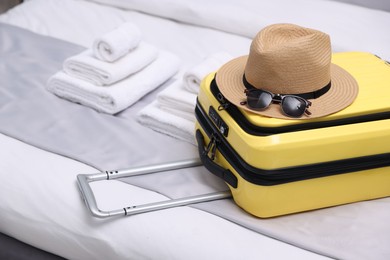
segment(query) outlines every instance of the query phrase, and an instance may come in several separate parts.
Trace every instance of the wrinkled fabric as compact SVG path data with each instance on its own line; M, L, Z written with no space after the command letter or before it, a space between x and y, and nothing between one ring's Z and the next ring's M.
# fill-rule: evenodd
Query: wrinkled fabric
M81 47L51 38L42 36L11 26L0 24L0 132L46 150L68 157L93 166L100 170L121 169L134 166L198 157L196 149L191 145L157 133L138 124L135 119L136 112L155 99L156 92L143 99L134 106L115 116L98 113L91 109L61 99L44 90L48 78L61 68L63 60L83 50ZM345 259L390 259L390 226L387 222L390 217L390 199L385 199L364 202L269 219L259 219L248 214L235 205L232 200L223 200L199 204L192 206L224 218L254 231L311 251L331 257ZM210 174L202 166L193 168L126 179L124 181L161 193L172 198L198 194L226 189L226 185L220 180Z

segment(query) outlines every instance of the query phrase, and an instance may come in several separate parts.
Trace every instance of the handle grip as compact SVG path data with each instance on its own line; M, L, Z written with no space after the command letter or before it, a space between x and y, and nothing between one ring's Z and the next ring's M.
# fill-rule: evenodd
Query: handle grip
M236 176L228 169L226 169L215 163L208 155L208 151L205 147L204 142L204 138L199 128L196 132L196 137L198 145L198 150L200 158L204 166L213 174L219 177L225 181L227 183L234 188L237 188L238 184L238 181Z

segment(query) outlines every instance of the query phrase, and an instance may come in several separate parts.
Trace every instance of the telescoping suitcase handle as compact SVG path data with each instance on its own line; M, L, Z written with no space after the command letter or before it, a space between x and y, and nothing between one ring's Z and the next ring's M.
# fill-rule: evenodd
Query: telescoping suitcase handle
M77 179L78 185L82 196L88 208L93 216L101 218L104 218L116 216L126 216L153 211L198 203L228 198L232 197L230 191L223 191L188 197L145 204L129 206L115 210L105 211L98 208L94 195L89 183L96 181L119 179L120 178L142 175L179 169L198 166L202 165L198 158L192 159L168 163L145 166L131 168L123 170L101 172L93 174L78 174Z

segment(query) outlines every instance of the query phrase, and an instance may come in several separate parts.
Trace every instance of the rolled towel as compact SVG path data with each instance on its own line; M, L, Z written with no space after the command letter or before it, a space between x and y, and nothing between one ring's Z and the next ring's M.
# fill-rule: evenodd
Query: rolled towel
M132 75L108 87L100 87L83 80L70 76L62 71L58 72L49 79L47 85L47 89L58 96L83 105L88 106L98 111L110 114L114 114L123 110L133 104L149 92L155 89L170 78L178 71L179 65L179 59L174 55L168 52L160 52L156 60L139 72Z
M195 122L195 117L194 113L196 102L197 95L188 91L184 87L184 82L180 79L159 93L157 97L158 105L160 108L185 119Z
M95 56L100 59L105 61L112 62L118 59L126 54L131 50L138 46L141 40L141 33L139 29L133 24L128 22L123 24L111 31L97 38L93 43L92 49Z
M189 69L184 73L183 77L185 84L186 89L191 92L196 94L198 93L200 84L203 78L210 73L220 68L224 64L229 61L233 58L230 54L223 52L219 52L213 54L209 56L199 64Z
M137 47L127 54L114 62L106 62L95 58L91 49L88 49L80 54L67 58L63 65L64 71L70 75L90 82L97 85L110 85L126 77L139 71L148 65L157 58L158 50L153 46L147 43L141 42L138 47Z
M163 110L158 107L158 101L154 101L138 112L137 120L143 125L156 131L167 135L190 143L196 145L195 137L194 135L195 123L191 121L175 115Z

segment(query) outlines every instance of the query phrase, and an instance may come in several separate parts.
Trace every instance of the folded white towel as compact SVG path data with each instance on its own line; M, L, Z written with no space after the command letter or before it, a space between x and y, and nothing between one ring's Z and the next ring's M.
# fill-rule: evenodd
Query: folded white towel
M195 108L197 95L188 91L184 87L184 82L180 79L159 93L157 97L158 105L160 108L178 116L189 120L195 122L195 117L194 112Z
M58 72L48 80L47 89L51 92L59 96L74 102L88 106L105 113L113 114L123 110L137 101L146 94L159 86L166 81L178 71L179 65L179 59L174 55L168 52L160 52L156 60L139 72L132 75L110 86L104 87L100 87L83 80L70 76L64 72Z
M153 102L144 108L138 113L137 120L143 125L156 131L167 135L190 143L196 145L194 133L195 129L195 123L191 121L175 115L163 110L158 107L157 101L153 101Z
M133 23L126 22L121 25L113 30L97 38L94 42L92 47L94 55L98 58L105 61L112 62L118 59L126 54L131 50L138 46L141 40L141 33L139 29Z
M97 85L110 85L142 69L156 59L158 51L155 47L149 44L142 42L140 45L121 58L113 62L106 62L95 58L91 49L88 49L80 54L67 58L63 65L64 71L70 75L90 82Z
M185 83L185 87L192 93L198 93L200 84L204 77L218 69L224 64L229 61L233 58L230 54L223 52L219 52L213 54L209 56L199 64L187 70L184 74L183 78Z

